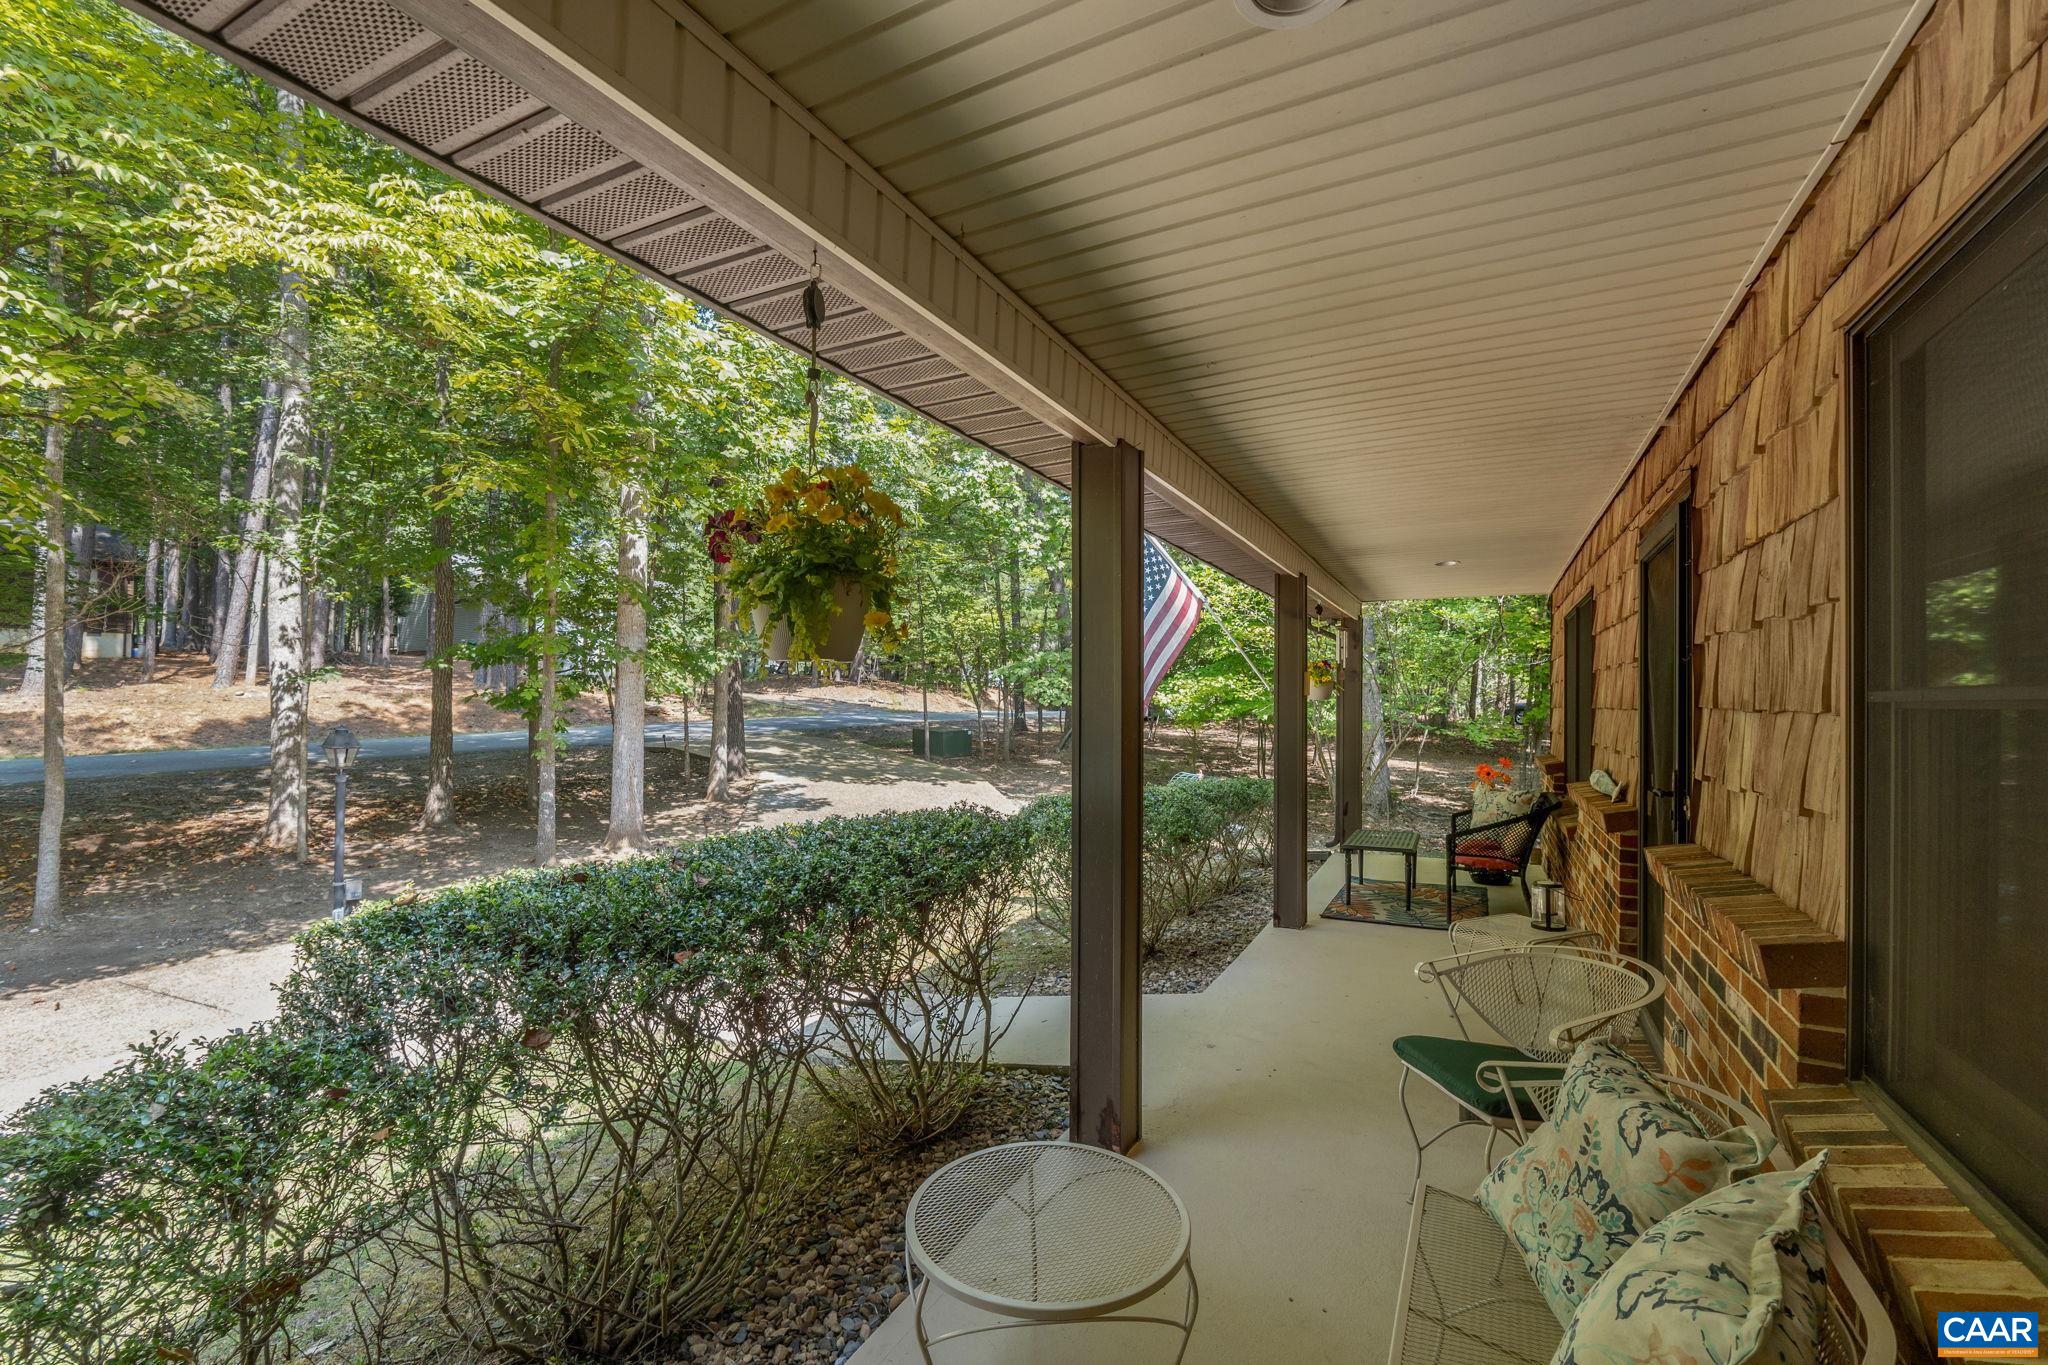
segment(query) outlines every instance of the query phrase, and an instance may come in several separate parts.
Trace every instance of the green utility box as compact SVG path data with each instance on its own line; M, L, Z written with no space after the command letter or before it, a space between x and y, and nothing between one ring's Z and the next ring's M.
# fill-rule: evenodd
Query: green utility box
M968 756L973 751L973 733L968 729L934 727L929 731L931 752L927 753L926 742L927 731L921 725L912 729L912 753L919 756L934 757Z

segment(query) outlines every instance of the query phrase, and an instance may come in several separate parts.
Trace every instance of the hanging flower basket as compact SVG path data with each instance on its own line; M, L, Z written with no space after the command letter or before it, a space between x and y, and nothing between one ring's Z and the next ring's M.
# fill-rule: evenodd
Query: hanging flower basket
M749 618L770 659L851 663L867 630L876 631L885 650L895 650L908 633L891 611L902 510L858 464L817 466L824 380L817 356L826 307L821 283L815 276L801 296L812 362L806 373L806 468L792 463L748 507L723 512L706 523L707 543L713 558L725 566L737 612Z
M905 629L891 613L900 509L857 464L806 471L791 465L748 507L721 514L706 526L714 559L723 551L738 610L747 615L768 659L850 663L868 630L878 631L885 649L900 644Z
M1333 664L1326 660L1313 660L1307 665L1306 678L1308 698L1313 701L1328 700L1336 691L1336 678Z
M831 590L833 609L825 633L816 650L816 657L829 662L842 663L851 661L857 653L868 626L872 598L867 587L856 579L842 578L834 581ZM763 657L772 662L788 662L792 652L792 633L787 619L772 618L770 606L764 603L755 605L751 614L754 635L762 642Z
M751 615L753 635L760 641L764 659L770 662L783 663L789 661L791 645L791 632L786 621L770 621L769 607L762 605L754 608Z

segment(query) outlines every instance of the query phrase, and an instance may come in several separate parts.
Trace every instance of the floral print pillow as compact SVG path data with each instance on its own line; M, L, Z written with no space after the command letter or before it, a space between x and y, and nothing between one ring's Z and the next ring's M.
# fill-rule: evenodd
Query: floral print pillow
M1741 1126L1709 1139L1640 1065L1612 1043L1588 1042L1573 1053L1548 1121L1492 1171L1477 1196L1523 1254L1529 1273L1561 1323L1567 1321L1615 1260L1664 1217L1762 1164L1775 1144L1771 1137Z
M1551 1365L1637 1365L1641 1362L1711 1365L1809 1365L1818 1359L1827 1297L1824 1241L1810 1189L1826 1158L1825 1151L1794 1171L1760 1174L1704 1196L1661 1222L1622 1255L1580 1306L1553 1357Z

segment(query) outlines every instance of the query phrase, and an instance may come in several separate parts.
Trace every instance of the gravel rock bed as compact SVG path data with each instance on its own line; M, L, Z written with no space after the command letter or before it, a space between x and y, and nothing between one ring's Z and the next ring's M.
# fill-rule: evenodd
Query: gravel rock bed
M1251 871L1237 890L1208 902L1195 912L1177 921L1164 935L1159 951L1141 964L1142 991L1154 994L1187 994L1203 992L1272 920L1272 874L1268 868ZM1069 972L1064 964L1065 943L1052 944L1044 931L1027 922L1011 932L1048 941L1034 944L1033 959L1046 961L1027 981L1011 985L1032 994L1063 995L1070 993Z
M723 1365L763 1362L785 1365L828 1365L848 1359L904 1297L902 1216L919 1183L936 1168L973 1150L1005 1142L1061 1137L1067 1120L1067 1087L1064 1075L1004 1070L994 1073L988 1093L950 1134L922 1148L854 1156L836 1164L830 1180L783 1216L777 1256L748 1284L753 1298L692 1336L667 1359Z

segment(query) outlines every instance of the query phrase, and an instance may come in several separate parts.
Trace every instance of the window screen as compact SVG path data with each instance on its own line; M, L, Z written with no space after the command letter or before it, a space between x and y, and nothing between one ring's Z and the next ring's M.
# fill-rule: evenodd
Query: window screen
M2040 180L1991 218L1860 337L1860 601L1856 682L1860 697L1857 834L1860 886L1855 910L1857 1067L2026 1227L2048 1233L2048 875L2048 197Z
M1569 612L1565 621L1565 755L1567 781L1586 781L1593 767L1593 599L1589 594Z

